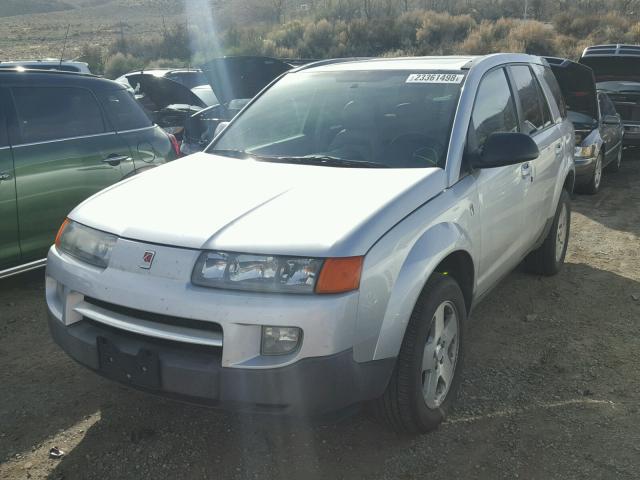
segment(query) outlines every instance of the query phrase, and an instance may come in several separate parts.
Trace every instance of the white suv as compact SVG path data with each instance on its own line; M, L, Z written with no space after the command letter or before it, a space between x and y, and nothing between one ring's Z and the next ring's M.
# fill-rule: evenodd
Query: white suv
M498 54L481 57L438 57L322 62L288 72L253 100L212 143L206 151L149 171L101 192L71 212L48 256L46 289L51 331L58 344L74 359L105 376L139 388L225 408L293 414L321 414L367 401L396 430L430 431L442 421L455 396L463 354L465 325L475 304L524 258L535 273L554 275L562 265L567 246L574 172L574 136L572 124L561 114L559 88L545 60L521 54Z

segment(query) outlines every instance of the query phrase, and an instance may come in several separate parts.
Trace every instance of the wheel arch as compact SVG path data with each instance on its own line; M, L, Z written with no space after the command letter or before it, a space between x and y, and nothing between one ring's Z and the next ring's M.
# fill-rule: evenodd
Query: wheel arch
M415 243L404 261L392 288L377 336L373 360L397 356L412 312L429 279L435 272L450 275L461 287L468 313L472 304L476 278L476 268L469 237L459 225L452 223L442 223L434 226L425 232Z

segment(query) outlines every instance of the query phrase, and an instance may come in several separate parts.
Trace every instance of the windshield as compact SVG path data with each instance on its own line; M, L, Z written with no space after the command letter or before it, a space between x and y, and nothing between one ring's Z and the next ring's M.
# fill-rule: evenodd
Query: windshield
M258 99L239 117L230 126L208 150L209 153L237 156L242 153L264 160L336 166L376 166L392 168L409 168L444 167L451 128L464 76L461 72L369 71L341 71L337 72L303 72L287 75Z

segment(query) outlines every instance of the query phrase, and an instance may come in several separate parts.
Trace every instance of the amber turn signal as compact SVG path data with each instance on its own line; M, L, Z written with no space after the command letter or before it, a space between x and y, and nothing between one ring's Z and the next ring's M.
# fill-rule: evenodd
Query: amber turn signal
M359 288L361 274L364 257L346 257L344 258L330 258L325 261L319 276L316 286L316 293L324 294L348 292Z
M66 218L60 227L57 233L55 240L55 245L58 249L59 248L62 235L65 229L69 223L69 219L67 218Z

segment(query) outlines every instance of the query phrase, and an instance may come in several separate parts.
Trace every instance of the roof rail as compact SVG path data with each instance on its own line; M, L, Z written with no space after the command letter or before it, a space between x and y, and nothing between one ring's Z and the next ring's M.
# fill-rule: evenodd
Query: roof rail
M346 57L344 58L338 58L322 60L317 61L300 66L295 68L290 71L292 72L296 72L304 70L315 67L349 62L366 60L370 60L374 57Z
M589 46L583 52L582 57L607 56L640 56L640 45L622 44L605 44L601 45Z

